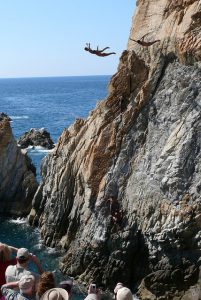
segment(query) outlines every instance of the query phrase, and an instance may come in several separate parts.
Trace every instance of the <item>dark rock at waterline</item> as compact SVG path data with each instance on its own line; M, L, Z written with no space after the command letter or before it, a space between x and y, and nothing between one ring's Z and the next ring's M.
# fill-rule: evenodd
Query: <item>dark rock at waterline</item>
M38 130L33 128L29 130L31 131L26 132L20 137L18 141L18 145L23 149L28 147L31 146L40 146L46 149L50 149L49 150L54 148L54 144L50 136L50 133L48 132L43 128L42 128Z
M2 112L0 112L0 121L4 120L2 119L7 119L8 121L12 121L12 119L6 114Z

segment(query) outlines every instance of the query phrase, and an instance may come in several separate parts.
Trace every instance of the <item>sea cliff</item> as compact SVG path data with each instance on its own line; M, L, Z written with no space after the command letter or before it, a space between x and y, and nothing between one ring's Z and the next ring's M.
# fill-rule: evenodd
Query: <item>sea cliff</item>
M37 189L38 185L35 176L33 172L33 167L30 160L26 154L22 153L21 149L17 145L17 143L13 136L12 131L10 124L9 118L5 117L1 118L0 123L0 213L5 216L7 215L22 216L26 216L30 212L32 199Z
M31 223L39 225L44 242L50 246L59 246L66 252L61 263L61 269L81 281L89 281L93 278L97 283L112 289L117 281L122 281L133 289L138 287L138 293L142 299L191 299L191 292L196 290L199 279L199 271L201 247L201 169L201 122L201 2L197 0L138 0L136 11L133 18L128 47L121 55L117 73L113 76L109 86L109 96L98 104L85 120L79 119L71 126L63 131L53 152L42 161L42 180L34 198L32 211L29 217ZM132 40L140 40L144 36L146 43L160 40L147 48ZM112 201L116 203L117 219L112 207Z

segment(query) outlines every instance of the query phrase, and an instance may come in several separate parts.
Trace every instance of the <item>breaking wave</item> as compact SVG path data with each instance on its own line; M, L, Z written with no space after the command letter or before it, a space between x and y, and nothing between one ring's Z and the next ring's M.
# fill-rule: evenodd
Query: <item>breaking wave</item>
M11 116L9 117L13 120L24 119L29 119L29 116L25 115L20 115L22 116Z

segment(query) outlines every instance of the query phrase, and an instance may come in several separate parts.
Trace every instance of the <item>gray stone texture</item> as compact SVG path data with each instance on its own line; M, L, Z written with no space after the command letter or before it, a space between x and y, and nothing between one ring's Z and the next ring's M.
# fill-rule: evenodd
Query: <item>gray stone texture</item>
M75 276L81 282L95 281L103 287L112 289L118 281L123 282L133 289L138 288L138 294L141 299L188 299L199 286L199 274L201 242L201 205L200 200L201 184L200 169L201 129L200 125L201 109L201 72L200 65L201 53L199 12L201 8L200 1L152 1L138 0L136 13L133 19L130 37L137 40L148 32L147 41L151 41L157 38L161 41L146 49L129 39L128 48L122 53L117 73L113 76L109 85L109 95L105 100L99 103L86 120L79 119L68 129L64 130L53 152L44 159L42 165L42 181L34 198L30 219L31 223L39 225L44 242L50 246L57 246L63 249L64 256L61 262L61 269L69 275Z
M33 167L27 155L22 153L20 148L17 145L17 143L14 138L12 132L8 118L3 118L0 122L0 213L4 216L10 215L19 216L25 216L30 212L32 199L38 186L34 173L32 171Z

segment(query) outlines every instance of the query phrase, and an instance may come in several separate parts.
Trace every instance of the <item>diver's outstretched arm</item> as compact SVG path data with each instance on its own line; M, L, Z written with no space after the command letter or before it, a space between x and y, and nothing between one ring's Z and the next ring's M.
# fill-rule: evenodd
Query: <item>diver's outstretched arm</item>
M91 50L90 45L90 43L86 43L87 46L89 50Z

